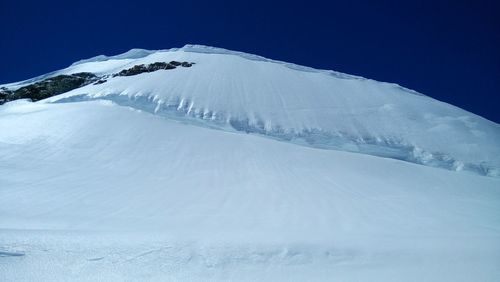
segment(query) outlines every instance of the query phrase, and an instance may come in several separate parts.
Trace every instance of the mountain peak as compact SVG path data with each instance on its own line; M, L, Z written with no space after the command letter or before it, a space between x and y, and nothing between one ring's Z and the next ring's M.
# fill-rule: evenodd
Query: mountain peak
M348 151L385 157L446 169L472 171L483 175L498 176L500 171L499 125L463 110L439 101L392 83L385 83L332 71L321 70L266 58L257 55L202 45L188 44L182 47L163 50L134 49L115 56L99 56L78 62L67 68L36 79L4 86L9 91L22 92L20 88L38 83L40 91L50 86L46 80L72 81L71 89L64 87L44 102L54 103L103 99L134 108L212 128L250 133L316 148Z

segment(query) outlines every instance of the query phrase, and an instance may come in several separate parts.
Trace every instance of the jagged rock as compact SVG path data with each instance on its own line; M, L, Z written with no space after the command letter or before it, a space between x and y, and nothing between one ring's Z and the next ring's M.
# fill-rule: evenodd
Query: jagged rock
M146 65L142 64L140 65L136 65L131 68L123 70L113 75L113 77L120 76L131 76L147 72L153 72L159 70L169 70L174 69L178 66L186 67L190 67L195 63L184 62L172 61L168 63L164 62L157 62L150 64Z
M97 77L91 73L75 73L77 74L65 75L60 75L53 77L25 86L13 91L3 92L7 94L4 102L20 99L31 99L32 101L36 101L60 94L80 87L93 82L97 80Z
M149 73L150 72L162 69L175 69L175 65L169 64L171 63L160 62L156 62L151 64L150 63L147 67Z
M136 65L131 68L123 70L116 74L116 76L130 76L139 74L147 71L146 67L142 64L140 65Z
M8 99L9 92L8 92L1 90L0 91L0 105L5 104L3 103L7 102L7 97Z
M92 73L83 72L69 75L60 75L48 78L44 80L25 86L13 91L4 87L0 88L0 105L13 100L22 99L31 99L32 101L36 101L60 94L83 86L92 83L95 85L105 83L110 76L108 75L99 77ZM124 69L117 73L112 75L112 77L121 76L131 76L147 72L153 72L159 70L170 70L180 66L185 67L190 67L195 63L186 62L172 61L170 62L156 62L146 65L143 64L134 66L128 69Z
M100 79L93 84L96 85L102 84L108 81L105 79Z

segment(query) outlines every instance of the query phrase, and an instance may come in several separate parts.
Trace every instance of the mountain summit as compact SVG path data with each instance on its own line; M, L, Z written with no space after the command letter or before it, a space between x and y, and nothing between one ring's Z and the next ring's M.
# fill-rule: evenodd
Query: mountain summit
M65 69L35 79L3 86L8 89L15 89L52 77L93 74L93 83L81 84L73 90L46 100L51 103L102 99L161 115L167 115L220 129L242 131L313 147L363 153L459 171L464 170L491 176L500 176L500 126L476 115L394 84L385 83L332 71L319 70L264 58L259 56L217 48L198 45L187 45L178 49L152 51L139 49L134 49L117 56L99 56L78 62Z

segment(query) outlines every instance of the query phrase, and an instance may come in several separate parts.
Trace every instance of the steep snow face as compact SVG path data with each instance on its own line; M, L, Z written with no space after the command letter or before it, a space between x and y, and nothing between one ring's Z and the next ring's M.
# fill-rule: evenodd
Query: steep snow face
M107 82L97 85L89 85L49 99L46 102L62 102L98 99L108 99L120 104L182 119L196 119L204 125L225 129L256 133L309 146L370 154L455 170L469 170L483 175L500 176L500 125L458 108L396 85L330 71L318 70L268 59L258 56L217 48L195 45L188 45L179 49L152 51L135 49L121 55L109 57L102 56L79 62L54 74L90 72L107 77ZM148 64L156 62L168 62L172 60L194 62L194 67L164 70L127 77L110 77L115 73L138 64ZM12 84L8 87L18 87L23 84Z
M107 101L49 104L18 101L0 107L0 281L149 281L183 280L194 281L332 281L497 281L500 276L500 179L453 172L379 157L306 147L246 134L210 129L170 120Z

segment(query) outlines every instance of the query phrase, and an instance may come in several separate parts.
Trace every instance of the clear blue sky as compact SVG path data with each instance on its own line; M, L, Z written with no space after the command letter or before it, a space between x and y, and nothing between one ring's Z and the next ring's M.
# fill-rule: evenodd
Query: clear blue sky
M384 81L397 83L443 101L448 102L500 123L500 1L326 1L192 1L188 0L168 1L25 1L0 0L0 83L22 80L65 67L77 60L101 54L112 55L134 48L163 49L182 46L187 43L198 43L258 54L267 57L325 69L330 69Z

